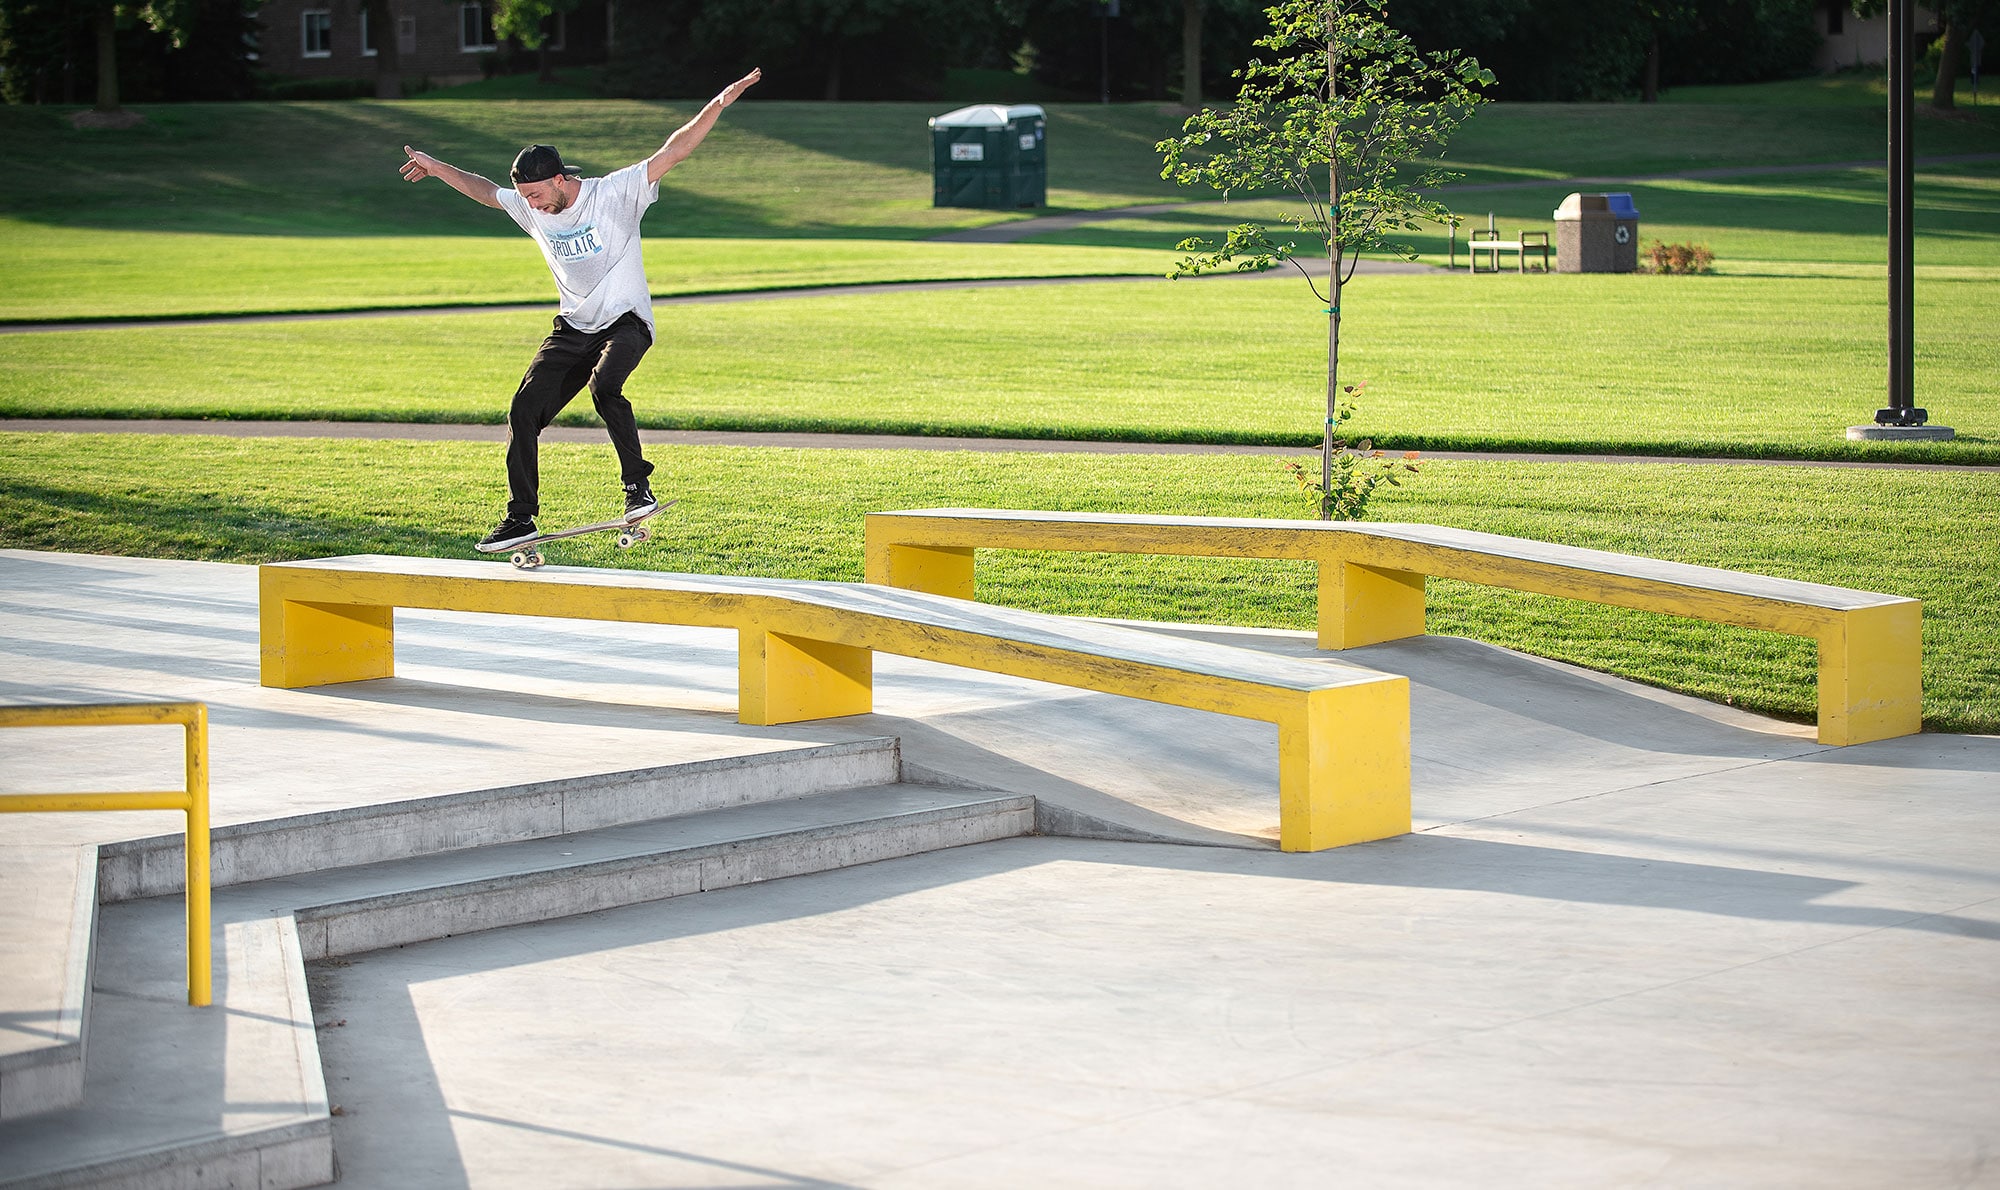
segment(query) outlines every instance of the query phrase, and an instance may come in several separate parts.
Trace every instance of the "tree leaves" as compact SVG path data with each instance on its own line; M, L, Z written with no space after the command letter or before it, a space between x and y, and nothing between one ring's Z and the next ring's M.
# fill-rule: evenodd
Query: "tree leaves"
M1476 60L1455 51L1424 53L1386 21L1385 0L1283 0L1266 11L1273 27L1256 45L1271 52L1236 72L1242 84L1235 104L1196 112L1184 123L1182 136L1159 142L1163 177L1183 185L1207 185L1226 196L1288 193L1303 205L1282 217L1290 228L1328 245L1349 270L1363 253L1380 251L1410 260L1415 250L1394 237L1448 212L1422 193L1455 176L1433 165L1454 131L1485 101L1481 92L1495 80ZM1238 268L1265 267L1291 253L1259 225L1244 223L1219 244L1190 240L1180 247L1190 253L1173 275L1191 275L1234 263Z

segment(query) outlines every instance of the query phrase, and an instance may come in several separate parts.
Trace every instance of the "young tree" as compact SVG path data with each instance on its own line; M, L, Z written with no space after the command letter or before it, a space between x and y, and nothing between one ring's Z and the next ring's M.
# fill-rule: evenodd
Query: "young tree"
M1423 54L1385 19L1385 0L1283 0L1267 10L1272 32L1256 42L1276 55L1269 61L1255 59L1235 76L1242 80L1235 105L1196 112L1183 125L1183 135L1158 143L1165 160L1162 176L1184 185L1204 183L1228 195L1287 192L1305 206L1282 217L1292 230L1324 241L1328 274L1325 293L1293 254L1294 242L1280 242L1260 223L1239 224L1218 244L1197 237L1183 242L1175 277L1233 267L1252 271L1290 260L1328 312L1326 411L1322 443L1321 516L1331 517L1335 483L1336 430L1342 421L1339 349L1342 291L1363 253L1380 251L1411 260L1416 252L1394 237L1449 216L1444 207L1421 193L1454 177L1433 165L1452 133L1477 109L1495 78L1475 60L1456 51Z

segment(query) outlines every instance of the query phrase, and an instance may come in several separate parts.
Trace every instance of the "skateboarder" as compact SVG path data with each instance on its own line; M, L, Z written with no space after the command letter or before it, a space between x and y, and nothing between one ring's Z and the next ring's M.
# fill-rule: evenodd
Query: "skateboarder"
M507 456L509 499L503 521L478 544L481 551L498 552L537 535L533 519L539 511L538 436L586 384L619 458L627 519L643 518L658 506L647 481L654 468L643 456L632 408L623 394L624 383L654 341L653 313L641 255L640 222L647 207L657 200L659 178L694 152L724 110L762 77L755 69L711 100L647 159L599 178L580 179L580 168L565 165L554 146L539 144L522 149L512 164L509 189L406 146L402 177L411 182L434 176L473 200L505 211L538 242L560 292L559 313L512 399Z

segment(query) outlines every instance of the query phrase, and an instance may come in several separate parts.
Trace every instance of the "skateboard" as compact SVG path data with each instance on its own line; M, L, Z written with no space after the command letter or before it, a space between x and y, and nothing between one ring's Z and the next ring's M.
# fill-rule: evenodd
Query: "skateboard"
M678 500L663 501L653 510L635 519L621 519L547 532L505 548L512 550L509 560L516 569L532 569L542 566L545 560L538 547L544 543L601 532L617 530L616 546L622 550L648 539L652 533L643 523L673 506ZM482 552L497 553L501 550L474 546Z

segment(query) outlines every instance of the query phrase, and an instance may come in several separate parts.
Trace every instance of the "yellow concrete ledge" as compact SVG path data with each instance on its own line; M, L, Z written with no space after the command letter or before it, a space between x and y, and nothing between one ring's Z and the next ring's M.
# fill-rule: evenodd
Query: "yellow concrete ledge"
M865 521L868 581L970 599L974 594L974 551L978 548L1136 553L1307 560L1319 563L1318 636L1320 647L1338 650L1423 634L1426 577L1434 576L1814 638L1819 644L1818 740L1839 746L1913 734L1921 729L1921 603L1913 599L1438 526L980 509L932 509L871 513Z
M268 687L297 687L387 677L394 672L394 608L410 608L668 624L735 630L739 639L739 719L765 725L866 713L872 709L872 656L878 651L1273 723L1278 727L1279 845L1289 851L1310 851L1407 833L1411 825L1408 680L1329 660L1299 660L1077 619L985 606L957 598L866 584L751 579L557 567L525 571L490 562L357 555L260 567L261 682Z

